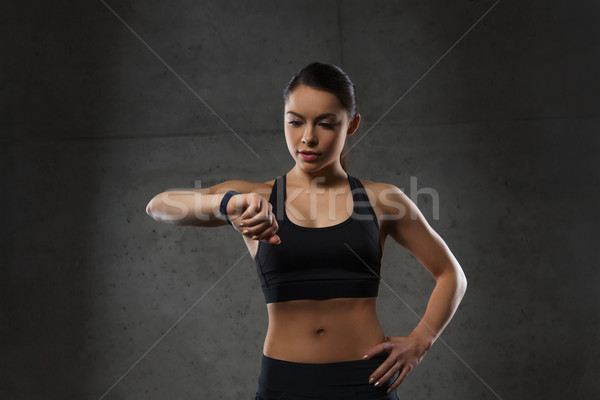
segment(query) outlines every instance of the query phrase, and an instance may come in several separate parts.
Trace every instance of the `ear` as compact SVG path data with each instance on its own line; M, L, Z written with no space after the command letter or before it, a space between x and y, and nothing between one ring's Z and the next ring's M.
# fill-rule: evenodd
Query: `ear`
M348 126L347 135L351 135L355 133L355 132L358 128L360 123L361 117L359 113L357 113L352 119L349 124Z

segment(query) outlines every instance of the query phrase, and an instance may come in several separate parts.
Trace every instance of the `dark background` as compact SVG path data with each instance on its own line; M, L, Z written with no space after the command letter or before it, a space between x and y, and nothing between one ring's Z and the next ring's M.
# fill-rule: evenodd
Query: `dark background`
M168 188L206 187L231 178L265 182L293 167L283 134L282 90L295 70L315 60L342 66L356 84L362 121L348 158L350 175L395 184L413 197L436 231L442 236L466 272L469 288L451 324L398 390L401 399L585 399L599 397L600 361L597 222L598 183L600 31L598 2L508 1L149 1L61 1L15 1L2 6L1 108L2 264L0 271L0 397L8 399L253 399L268 317L255 269L239 234L229 226L217 228L179 227L157 223L144 212L147 201ZM389 238L384 255L378 314L388 336L407 336L424 312L434 281L403 248Z

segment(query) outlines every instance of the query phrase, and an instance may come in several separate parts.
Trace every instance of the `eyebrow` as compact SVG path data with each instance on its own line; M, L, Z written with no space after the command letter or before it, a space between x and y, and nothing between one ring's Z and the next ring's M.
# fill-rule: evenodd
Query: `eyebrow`
M315 119L318 120L324 119L328 117L338 117L338 115L333 113L325 113L316 117ZM291 114L295 115L300 118L305 119L303 118L305 117L300 114L292 111L288 111L287 114Z

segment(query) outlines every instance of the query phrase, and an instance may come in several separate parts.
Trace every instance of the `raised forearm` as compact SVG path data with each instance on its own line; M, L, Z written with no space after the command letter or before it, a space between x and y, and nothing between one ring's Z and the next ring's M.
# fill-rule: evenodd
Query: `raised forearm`
M175 225L203 225L210 226L214 223L218 224L222 224L219 211L220 201L225 193L213 194L202 194L192 190L188 191L177 190L163 192L155 196L148 204L146 208L147 213L157 221Z
M424 315L421 321L409 336L418 338L424 342L428 349L440 335L450 321L463 297L466 290L467 282L460 266L449 268L437 278L435 287L432 292Z

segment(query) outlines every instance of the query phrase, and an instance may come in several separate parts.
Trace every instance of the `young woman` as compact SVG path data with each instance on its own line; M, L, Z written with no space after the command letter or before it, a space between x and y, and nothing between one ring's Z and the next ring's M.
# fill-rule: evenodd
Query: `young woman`
M347 136L356 133L361 118L357 110L354 84L340 68L331 64L313 63L295 73L284 91L285 140L295 164L291 170L275 179L263 183L238 180L230 180L202 190L165 192L157 196L148 204L147 211L156 220L181 225L213 227L231 224L241 235L255 263L267 305L269 323L264 344L256 400L281 399L398 399L395 391L409 373L419 362L450 321L466 290L466 279L459 264L443 240L429 225L415 204L397 186L358 178L348 175L345 154ZM388 236L412 253L435 279L436 283L422 320L408 336L386 336L379 322L376 310L382 252Z

